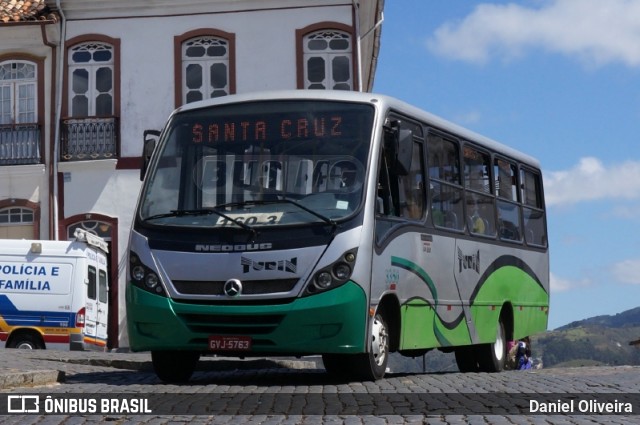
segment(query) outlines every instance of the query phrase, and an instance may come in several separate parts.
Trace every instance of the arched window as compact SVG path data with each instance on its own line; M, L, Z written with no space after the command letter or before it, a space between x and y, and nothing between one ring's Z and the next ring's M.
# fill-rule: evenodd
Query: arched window
M0 125L14 124L33 123L37 123L37 68L35 63L28 61L15 60L15 61L4 62L0 63Z
M86 42L71 47L68 52L69 70L69 100L70 117L88 117L93 116L102 117L114 115L114 46L103 42Z
M20 207L9 207L0 209L0 238L5 239L35 239L34 222L34 212L32 209Z
M79 228L85 230L90 233L94 234L102 238L106 241L111 241L111 236L112 226L108 223L102 221L96 220L85 220L87 221L78 222L67 227L67 239L71 240L75 239L75 231Z
M335 30L321 30L304 35L303 45L304 89L322 89L353 90L353 77L352 50L351 35L347 32Z
M214 36L200 36L186 40L182 44L182 103L188 103L205 99L223 96L230 94L230 52L228 40Z

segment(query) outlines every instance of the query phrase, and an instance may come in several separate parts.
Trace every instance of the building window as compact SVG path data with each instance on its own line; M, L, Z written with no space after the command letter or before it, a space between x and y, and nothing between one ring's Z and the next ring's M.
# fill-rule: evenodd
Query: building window
M321 30L304 35L303 43L304 89L320 89L353 90L353 77L352 50L351 35L347 32L335 30Z
M70 113L71 117L112 116L114 112L113 106L114 102L114 57L113 46L106 43L96 42L90 42L77 45L69 49L69 71L70 75L69 96Z
M118 70L119 40L101 36L93 36L88 41L86 36L70 41L67 53L68 65L66 115L61 124L61 160L66 161L105 159L117 157L119 149L119 100L118 87L119 81Z
M37 63L24 60L15 60L11 61L0 62L0 165L36 164L41 162L41 149L40 130L38 122L38 82L39 72Z
M34 211L28 208L15 207L6 208L0 209L0 238L5 239L34 239Z
M182 42L182 91L183 95L182 102L187 103L210 98L225 96L231 93L230 86L230 50L229 41L220 37L212 36L200 36Z
M85 220L87 221L78 222L74 224L67 227L67 240L75 240L75 232L77 229L81 229L98 236L102 238L106 241L111 241L111 236L112 226L108 223L102 221L94 220Z
M0 125L26 123L37 123L37 81L36 64L25 61L13 61L0 64Z

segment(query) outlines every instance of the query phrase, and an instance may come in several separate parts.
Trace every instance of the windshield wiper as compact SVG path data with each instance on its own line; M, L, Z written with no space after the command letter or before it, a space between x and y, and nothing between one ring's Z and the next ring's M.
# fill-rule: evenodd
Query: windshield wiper
M201 209L181 210L172 210L168 213L158 214L147 218L146 220L150 220L169 217L197 216L202 215L209 215L214 214L219 216L233 223L252 234L254 238L257 236L257 232L253 227L242 222L226 214L221 212L216 209L206 208Z

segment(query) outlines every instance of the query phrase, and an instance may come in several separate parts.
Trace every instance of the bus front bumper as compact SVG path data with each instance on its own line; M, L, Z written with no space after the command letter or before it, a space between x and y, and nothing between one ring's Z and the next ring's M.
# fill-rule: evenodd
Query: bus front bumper
M233 300L224 305L208 305L177 302L168 298L152 294L132 285L128 285L126 298L127 302L127 318L130 346L133 351L162 350L194 350L221 354L246 356L265 355L306 355L328 353L360 353L365 351L364 345L368 310L364 290L354 282L348 282L343 286L316 295L295 299L285 304L277 304L251 305L233 305ZM251 343L249 351L215 351L210 348L210 338L239 337L246 341L249 336Z

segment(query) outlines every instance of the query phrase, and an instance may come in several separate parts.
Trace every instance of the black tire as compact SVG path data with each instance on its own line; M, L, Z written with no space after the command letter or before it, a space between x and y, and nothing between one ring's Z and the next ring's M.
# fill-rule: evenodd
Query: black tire
M474 372L478 372L479 368L477 358L477 353L476 346L463 346L465 347L460 347L455 350L455 357L456 361L459 371L465 373Z
M14 336L13 336L7 346L8 348L25 349L44 349L44 344L41 338L32 333L27 332L23 332L19 334Z
M505 366L507 355L507 339L505 326L501 318L498 323L495 342L478 346L478 361L481 372L499 372L503 370Z
M152 351L151 354L153 367L156 374L161 381L168 383L181 383L188 382L195 369L200 357L200 353L191 351Z
M336 378L342 379L350 377L352 365L354 364L353 355L335 354L323 354L322 357L323 364L326 372Z

